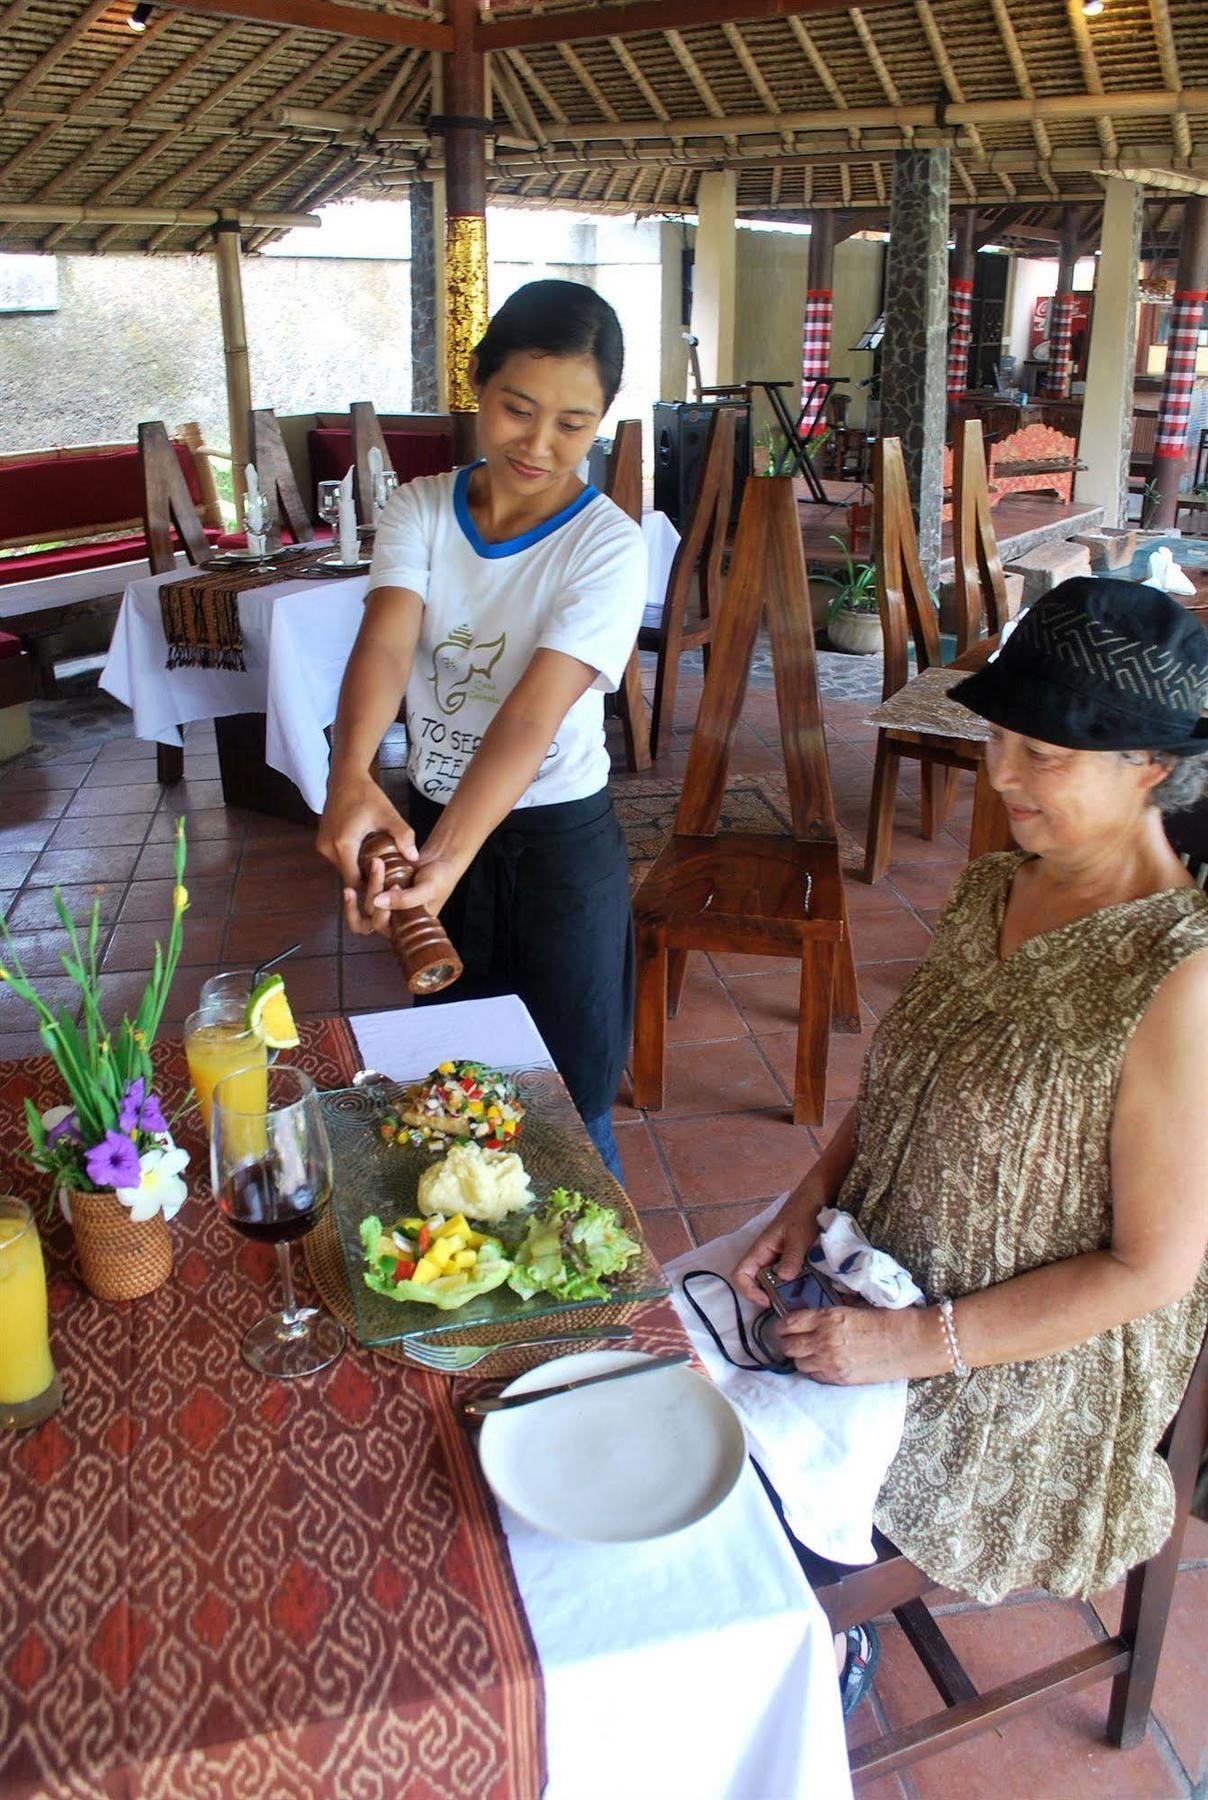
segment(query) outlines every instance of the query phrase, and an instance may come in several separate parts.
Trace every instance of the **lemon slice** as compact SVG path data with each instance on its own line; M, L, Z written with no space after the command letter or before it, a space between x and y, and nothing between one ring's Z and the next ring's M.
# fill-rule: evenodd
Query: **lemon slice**
M252 991L245 1016L247 1029L259 1036L270 1049L285 1049L299 1046L299 1036L286 994L283 978L278 972L265 977Z

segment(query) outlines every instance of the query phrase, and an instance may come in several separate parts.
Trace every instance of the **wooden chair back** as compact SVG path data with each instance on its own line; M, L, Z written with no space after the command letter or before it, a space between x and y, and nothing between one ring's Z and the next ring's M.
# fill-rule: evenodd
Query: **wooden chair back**
M1007 621L1009 612L1005 575L993 528L981 420L969 418L956 422L953 464L953 525L957 628L957 655L962 655L984 632L999 633Z
M248 439L250 459L256 470L262 492L266 495L275 517L275 531L285 522L295 542L311 542L314 537L314 525L298 486L273 408L251 409L248 415Z
M171 571L176 565L171 531L174 525L191 564L200 564L208 556L210 546L166 427L162 421L141 422L138 428L139 465L143 504L143 520L151 573L159 574Z
M1147 470L1153 463L1158 427L1158 414L1154 411L1134 411L1132 418L1130 446L1130 470L1139 471Z
M368 401L353 402L350 409L354 472L354 490L356 501L358 522L364 526L375 523L373 500L373 482L370 467L370 451L375 448L381 453L383 470L394 470L394 465L373 403Z
M873 450L874 490L873 557L876 573L876 587L884 638L883 701L903 687L909 677L908 640L914 640L918 673L943 663L938 621L922 567L900 439L880 436Z
M607 496L640 527L642 512L642 441L640 420L626 420L618 423L608 460L604 489ZM649 769L652 761L649 726L642 689L639 649L636 640L615 698L615 710L622 720L628 769L635 772Z

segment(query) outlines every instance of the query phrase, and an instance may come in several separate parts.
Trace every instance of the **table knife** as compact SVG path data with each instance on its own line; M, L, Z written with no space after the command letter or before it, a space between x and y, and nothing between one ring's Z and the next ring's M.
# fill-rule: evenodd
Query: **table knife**
M600 1374L573 1379L555 1386L491 1398L467 1401L462 1409L468 1417L478 1417L519 1407L554 1396L565 1394L594 1385L618 1380L685 1364L692 1360L687 1352L626 1365Z

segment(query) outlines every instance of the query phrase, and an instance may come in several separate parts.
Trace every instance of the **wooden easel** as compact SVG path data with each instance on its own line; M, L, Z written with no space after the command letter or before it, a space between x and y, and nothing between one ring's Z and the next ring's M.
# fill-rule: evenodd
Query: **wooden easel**
M860 1032L859 1005L818 690L807 579L791 478L760 478L746 484L726 593L719 617L672 838L645 878L633 901L637 936L637 1000L633 1065L635 1105L656 1110L663 1102L666 1016L679 1004L689 950L744 951L801 960L800 1001L793 1117L798 1124L823 1120L829 1029ZM717 830L758 631L766 607L791 816L791 837Z
M608 461L605 483L605 494L640 527L642 514L642 449L640 420L626 420L618 423ZM648 770L652 762L649 725L642 691L639 644L635 641L621 684L614 697L615 709L622 722L628 769L637 772Z

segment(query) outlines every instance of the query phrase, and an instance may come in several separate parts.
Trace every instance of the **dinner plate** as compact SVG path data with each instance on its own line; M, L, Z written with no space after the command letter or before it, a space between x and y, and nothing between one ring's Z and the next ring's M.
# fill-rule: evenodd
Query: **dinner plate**
M741 1422L726 1398L706 1377L684 1364L634 1379L606 1383L486 1417L478 1446L483 1472L496 1497L527 1523L556 1538L597 1544L640 1542L679 1532L708 1516L728 1497L742 1473L747 1453ZM652 1359L640 1352L599 1350L562 1357L521 1374L503 1389L504 1394L521 1393Z
M336 569L353 570L368 569L372 561L372 556L362 556L351 562L344 562L338 554L322 558L319 566Z

